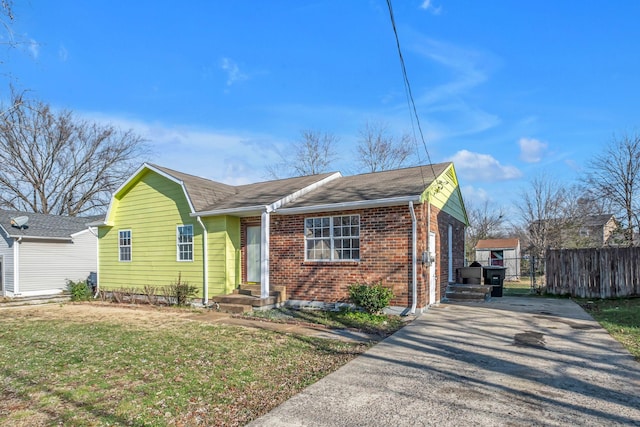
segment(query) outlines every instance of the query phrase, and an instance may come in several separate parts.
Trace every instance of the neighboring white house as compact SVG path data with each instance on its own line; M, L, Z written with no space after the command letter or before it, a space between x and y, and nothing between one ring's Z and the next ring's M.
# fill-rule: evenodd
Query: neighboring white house
M20 297L57 294L67 290L67 280L78 281L87 279L90 273L97 271L97 237L94 229L90 229L87 224L96 218L57 216L4 210L0 210L0 295L8 297Z
M506 275L505 280L519 280L521 272L520 261L521 263L520 244L519 239L488 239L486 240L479 240L475 248L475 260L485 266L495 266L506 267Z

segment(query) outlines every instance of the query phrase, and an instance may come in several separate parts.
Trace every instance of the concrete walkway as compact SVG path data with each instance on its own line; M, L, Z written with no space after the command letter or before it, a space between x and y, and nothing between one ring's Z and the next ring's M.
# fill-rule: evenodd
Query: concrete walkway
M584 425L591 426L640 425L640 365L584 311L571 300L504 297L488 303L444 304L433 308L400 331L251 424L255 426L477 426L511 426L530 425L551 426Z

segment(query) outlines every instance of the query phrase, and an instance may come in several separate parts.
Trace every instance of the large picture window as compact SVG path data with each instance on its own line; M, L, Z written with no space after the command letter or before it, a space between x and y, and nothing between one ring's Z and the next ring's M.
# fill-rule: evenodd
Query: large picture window
M193 261L193 225L182 225L177 227L177 261Z
M119 249L119 261L124 262L130 262L132 258L132 241L131 230L119 230L119 241L118 245Z
M347 215L345 216L319 217L305 219L305 260L360 260L360 219L359 215Z

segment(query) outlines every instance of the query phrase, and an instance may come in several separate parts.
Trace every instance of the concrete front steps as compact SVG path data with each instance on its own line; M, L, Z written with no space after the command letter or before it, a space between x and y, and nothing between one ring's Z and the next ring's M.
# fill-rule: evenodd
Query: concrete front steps
M276 307L286 301L286 286L275 286L270 290L269 297L265 298L261 298L261 286L258 284L242 284L231 294L213 297L210 300L218 311L239 314L256 310Z
M489 300L491 296L492 286L488 285L474 284L451 284L447 286L446 293L446 299L450 301L483 302Z

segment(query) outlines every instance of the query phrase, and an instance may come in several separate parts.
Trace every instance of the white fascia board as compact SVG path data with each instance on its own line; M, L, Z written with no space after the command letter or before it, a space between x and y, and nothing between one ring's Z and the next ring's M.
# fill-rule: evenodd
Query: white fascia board
M146 168L150 168L147 163L143 163L130 177L126 180L112 193L107 211L105 215L105 221L102 222L105 224L97 224L99 221L95 221L96 225L108 225L106 220L110 217L111 212L115 195L121 191L134 179Z
M321 180L316 182L288 195L277 201L268 206L268 211L275 211L298 198L319 188L325 184L343 176L340 172L336 172Z
M154 167L147 163L143 163L124 183L120 185L112 195L105 217L105 219L110 218L114 197L130 184L130 182L146 169L150 170L180 185L189 205L191 213L195 211L190 198L182 181L171 175ZM92 226L112 225L106 221L98 221L88 225Z
M171 175L152 166L145 163L144 165L149 169L174 182L180 185L189 205L191 213L195 211L194 207L187 191L183 181Z
M89 226L87 229L81 230L77 232L73 233L70 235L72 239L75 239L77 235L78 236L92 231L90 230Z
M329 211L351 210L390 206L403 205L410 202L421 203L421 195L416 195L414 196L408 196L373 200L328 204L278 209L275 213L282 215L288 215Z
M253 214L259 215L267 209L267 206L261 205L257 205L255 206L250 206L239 208L229 208L198 212L194 212L189 215L192 217L198 217L196 216L204 217L222 215L245 215L245 216Z

